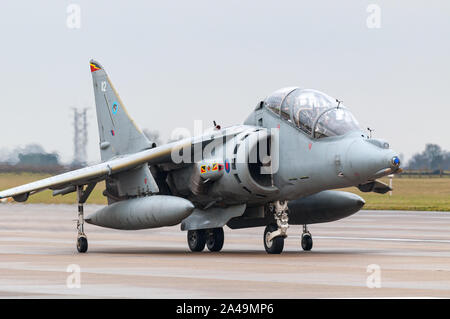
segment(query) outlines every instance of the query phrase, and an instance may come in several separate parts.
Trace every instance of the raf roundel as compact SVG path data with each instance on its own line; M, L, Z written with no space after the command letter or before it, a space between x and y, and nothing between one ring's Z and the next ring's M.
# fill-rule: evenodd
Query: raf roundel
M117 102L114 102L112 105L111 110L112 108L112 112L113 114L117 114L118 110L119 107Z

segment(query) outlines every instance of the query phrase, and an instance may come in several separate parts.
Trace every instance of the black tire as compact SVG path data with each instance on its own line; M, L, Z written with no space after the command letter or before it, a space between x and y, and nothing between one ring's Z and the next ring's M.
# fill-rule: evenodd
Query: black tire
M188 244L189 247L192 252L201 252L205 248L206 240L206 234L205 230L189 230L187 234L187 238Z
M77 249L79 253L86 253L88 249L88 242L86 237L78 237L77 240Z
M303 233L302 236L301 244L304 251L309 251L311 250L313 246L313 242L311 234L307 233Z
M270 241L268 241L269 232L270 233L275 231L279 228L274 224L268 224L265 229L263 240L265 249L267 253L272 254L279 254L283 251L284 245L284 238L280 236L276 237Z
M224 233L223 228L213 228L215 229L210 229L207 231L206 240L206 245L208 249L212 252L216 252L220 251L223 247L224 241Z

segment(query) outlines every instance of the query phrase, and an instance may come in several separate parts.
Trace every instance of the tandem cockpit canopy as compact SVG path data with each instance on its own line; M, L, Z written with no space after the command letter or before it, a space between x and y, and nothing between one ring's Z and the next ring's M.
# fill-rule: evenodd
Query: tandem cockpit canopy
M316 138L343 135L351 131L361 131L359 124L350 111L339 101L321 92L311 89L302 89L294 87L279 89L266 98L264 102L265 107L282 118L284 120L294 125L306 133Z

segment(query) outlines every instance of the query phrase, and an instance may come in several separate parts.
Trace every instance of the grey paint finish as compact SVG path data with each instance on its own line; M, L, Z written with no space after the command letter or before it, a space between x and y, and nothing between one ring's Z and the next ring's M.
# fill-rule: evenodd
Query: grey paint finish
M189 217L182 221L181 230L188 230L207 229L223 227L231 218L235 217L240 216L244 213L246 207L245 203L241 205L232 206L225 208L215 207L205 210L197 209L197 207Z
M290 212L290 222L293 224L297 224L301 225L327 222L331 222L337 220L347 217L359 211L364 206L365 202L360 196L352 193L340 191L323 191L307 197L291 201L287 204Z
M155 194L159 192L159 189L149 169L148 165L142 165L142 166L129 170L119 173L111 177L117 180L118 192L118 196L140 196L144 195Z
M185 218L191 214L194 209L193 204L187 200L179 197L162 195L156 195L139 198L136 198L123 201L112 204L101 209L88 217L85 221L90 224L110 228L126 230L132 230L170 226L178 224Z

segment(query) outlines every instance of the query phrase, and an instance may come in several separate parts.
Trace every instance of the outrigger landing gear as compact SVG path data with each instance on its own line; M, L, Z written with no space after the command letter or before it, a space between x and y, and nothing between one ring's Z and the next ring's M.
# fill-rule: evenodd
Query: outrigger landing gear
M276 223L272 223L266 226L264 234L264 246L267 253L272 254L280 254L284 247L284 240L287 236L287 229L289 228L288 219L288 207L286 201L276 201L273 206L274 211L274 216Z
M304 251L309 251L311 250L313 246L313 242L311 233L308 231L307 226L308 225L303 225L303 230L301 242L302 247Z
M97 183L90 183L84 191L83 185L76 186L77 197L78 209L78 213L77 228L78 232L77 239L77 248L78 252L83 253L87 252L88 248L88 242L87 237L84 232L84 206L83 206L96 184Z

